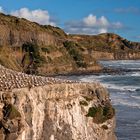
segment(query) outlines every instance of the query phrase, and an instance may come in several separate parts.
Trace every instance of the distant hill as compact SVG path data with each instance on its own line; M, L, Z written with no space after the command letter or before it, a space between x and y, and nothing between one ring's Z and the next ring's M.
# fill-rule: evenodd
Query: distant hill
M99 51L105 51L109 52L120 51L140 51L140 43L136 42L127 41L129 40L123 38L116 34L110 33L102 33L104 34L94 35L71 35L71 37L77 41L82 44L86 47L89 46L93 49Z
M97 60L100 59L140 59L140 43L135 42L131 42L125 39L124 39L117 35L109 33L105 34L95 35L91 36L87 35L67 35L62 29L48 25L43 26L38 24L34 22L31 22L25 19L12 16L8 15L0 14L0 64L1 64L7 67L18 71L22 71L26 73L45 75L52 74L83 72L94 71L98 71L103 68L98 64Z

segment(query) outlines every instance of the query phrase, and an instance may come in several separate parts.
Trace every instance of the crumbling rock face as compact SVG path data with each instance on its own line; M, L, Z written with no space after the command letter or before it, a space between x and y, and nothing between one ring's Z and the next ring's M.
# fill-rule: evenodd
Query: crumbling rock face
M98 60L135 60L140 59L140 52L113 52L115 53L111 52L107 52L97 51L93 51L92 53L93 57L97 59Z
M1 97L0 112L0 139L3 140L14 140L18 138L18 137L22 132L24 127L23 127L21 114L20 113L12 103L11 100L12 98L10 94L8 93L3 93L5 94L1 94L2 99Z
M31 76L24 74L15 72L1 67L2 73L0 76L1 85L0 90L0 132L1 140L115 140L116 138L114 133L115 123L115 113L110 103L109 95L107 90L98 83L79 83L75 81L59 80L61 79ZM2 89L2 83L5 83L5 86L15 85L10 88L9 87ZM5 78L2 76L5 72ZM10 75L14 75L13 77ZM9 80L5 79L9 78ZM18 78L21 77L21 79Z
M46 29L40 26L35 23L29 24L31 23L26 20L22 19L19 19L15 17L5 16L4 14L0 14L0 32L1 30L0 37L0 45L4 45L21 46L26 42L35 43L33 44L43 45L54 44L56 41L56 39L52 34L48 33Z
M110 118L98 123L94 121L94 116L86 116L89 112L89 108L94 107L104 107L106 103L110 104L108 92L102 87L98 84L94 84L78 83L72 84L57 84L40 87L17 89L12 90L9 94L12 99L11 105L15 108L18 115L18 117L14 118L13 128L16 127L14 132L10 131L8 134L3 131L1 132L4 136L8 136L12 140L13 134L19 137L14 137L15 139L22 140L67 140L65 139L72 140L114 140L115 138L114 131L114 127L115 122L114 117L114 113ZM7 122L9 122L10 118L8 118L6 125L11 125ZM1 93L3 97L6 93ZM2 127L4 130L5 128L3 125Z

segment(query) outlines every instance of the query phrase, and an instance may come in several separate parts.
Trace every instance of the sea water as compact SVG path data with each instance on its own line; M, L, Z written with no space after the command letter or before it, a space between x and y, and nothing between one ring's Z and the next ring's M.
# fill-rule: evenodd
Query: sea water
M117 119L116 128L116 134L118 138L118 140L140 140L140 61L138 60L136 61L125 60L121 61L101 61L100 63L106 67L109 67L119 69L131 70L132 71L113 74L88 75L72 76L68 76L66 77L67 79L83 81L88 82L96 82L96 81L100 82L106 87L107 87L110 93L111 98L112 102L113 105L116 110L116 121Z

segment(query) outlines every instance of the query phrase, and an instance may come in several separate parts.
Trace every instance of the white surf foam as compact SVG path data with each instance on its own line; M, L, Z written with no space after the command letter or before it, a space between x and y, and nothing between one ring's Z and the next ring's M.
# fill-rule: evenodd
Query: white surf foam
M131 76L139 76L140 78L140 72L135 72L137 73L132 73Z
M115 105L121 105L129 107L135 107L140 108L140 103L136 102L123 99L119 98L115 99L112 100L113 105L117 106Z
M103 85L109 89L112 89L124 92L128 91L126 92L132 92L136 91L136 89L140 88L136 86L122 86L109 83L107 84L108 83L103 83Z
M103 85L109 89L112 89L124 92L125 91L132 92L139 88L138 86L123 86L115 84L112 84L112 82L108 83L102 82L102 78L106 77L106 76L107 75L102 75L98 76L90 76L82 77L81 76L80 81L85 82L101 82L102 84ZM107 77L112 77L112 75L111 75L107 76Z

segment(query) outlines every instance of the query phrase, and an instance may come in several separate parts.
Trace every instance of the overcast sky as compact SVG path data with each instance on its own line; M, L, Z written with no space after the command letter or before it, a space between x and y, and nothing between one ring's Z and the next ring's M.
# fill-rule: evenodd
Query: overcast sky
M58 26L64 29L67 33L82 34L97 34L101 33L112 32L121 35L121 36L133 41L139 41L140 43L140 0L0 0L0 12L26 18L32 21L34 21L44 25L49 24L54 26Z

